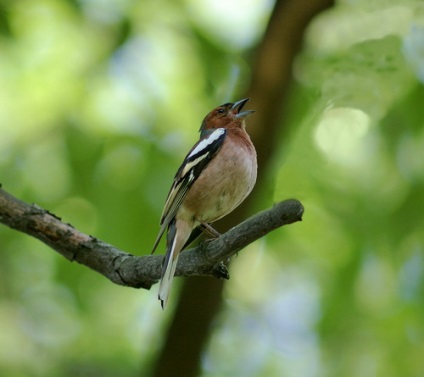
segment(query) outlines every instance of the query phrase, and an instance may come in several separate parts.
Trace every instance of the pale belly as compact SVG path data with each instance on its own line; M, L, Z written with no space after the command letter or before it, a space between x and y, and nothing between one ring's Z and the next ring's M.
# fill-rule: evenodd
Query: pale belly
M187 220L192 221L194 226L201 222L211 223L221 218L234 210L247 196L251 191L256 181L257 170L256 153L250 154L247 146L243 144L234 144L230 140L226 140L220 152L227 157L224 162L222 159L213 159L209 164L205 172L201 174L187 194L181 206L178 216Z

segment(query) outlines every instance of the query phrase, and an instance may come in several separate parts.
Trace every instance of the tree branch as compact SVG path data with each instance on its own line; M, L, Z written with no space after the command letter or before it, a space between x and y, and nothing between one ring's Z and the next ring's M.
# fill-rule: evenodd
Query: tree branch
M37 238L71 261L75 261L88 267L100 273L116 284L138 288L148 289L159 280L162 267L163 255L135 256L118 249L107 243L80 232L70 224L62 222L60 218L34 204L30 205L14 197L0 188L0 222L12 228ZM185 251L181 253L175 276L190 276L197 275L212 276L229 279L229 275L223 262L249 244L277 228L301 220L304 210L302 204L293 198L275 205L270 209L257 214L238 225L216 239L203 243L199 246Z

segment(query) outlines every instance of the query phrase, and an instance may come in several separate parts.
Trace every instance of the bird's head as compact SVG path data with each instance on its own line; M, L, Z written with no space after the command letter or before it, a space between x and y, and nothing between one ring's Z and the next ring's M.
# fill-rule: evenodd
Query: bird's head
M204 131L210 129L239 127L245 129L245 119L255 111L253 110L249 110L241 111L243 107L249 100L249 97L238 101L234 103L227 103L217 107L208 114L204 119L200 127L200 131Z

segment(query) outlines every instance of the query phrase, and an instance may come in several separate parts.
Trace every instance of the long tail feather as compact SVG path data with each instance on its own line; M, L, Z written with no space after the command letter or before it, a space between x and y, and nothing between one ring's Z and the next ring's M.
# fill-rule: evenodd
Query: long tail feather
M162 310L166 307L171 289L172 283L178 260L179 254L190 235L191 229L183 222L178 222L178 227L174 218L168 226L167 243L167 251L163 267L159 289L158 297L161 302Z
M163 267L161 279L159 288L158 297L161 302L162 309L165 309L169 296L171 288L173 278L178 260L179 253L175 253L176 241L177 241L176 234L177 232L175 224L175 219L170 224L168 229L167 246L167 251Z
M161 302L162 309L166 309L165 308L168 302L169 296L171 289L173 278L177 264L178 260L178 255L174 258L170 259L169 264L166 268L165 273L164 273L162 278L161 279L159 290L158 297Z

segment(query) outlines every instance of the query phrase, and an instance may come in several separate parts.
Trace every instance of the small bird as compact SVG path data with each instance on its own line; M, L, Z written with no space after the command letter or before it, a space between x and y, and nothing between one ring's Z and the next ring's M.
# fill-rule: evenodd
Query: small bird
M152 251L153 254L161 238L167 228L167 239L166 254L162 272L158 296L163 310L167 303L180 251L184 248L192 233L196 228L213 237L219 236L218 232L210 226L211 223L223 217L233 211L251 192L256 181L257 173L257 163L256 152L250 138L245 129L245 119L255 111L251 110L241 111L243 107L250 99L246 98L234 103L226 103L212 110L204 119L200 128L200 139L189 152L177 172L165 203L160 222L160 230Z

